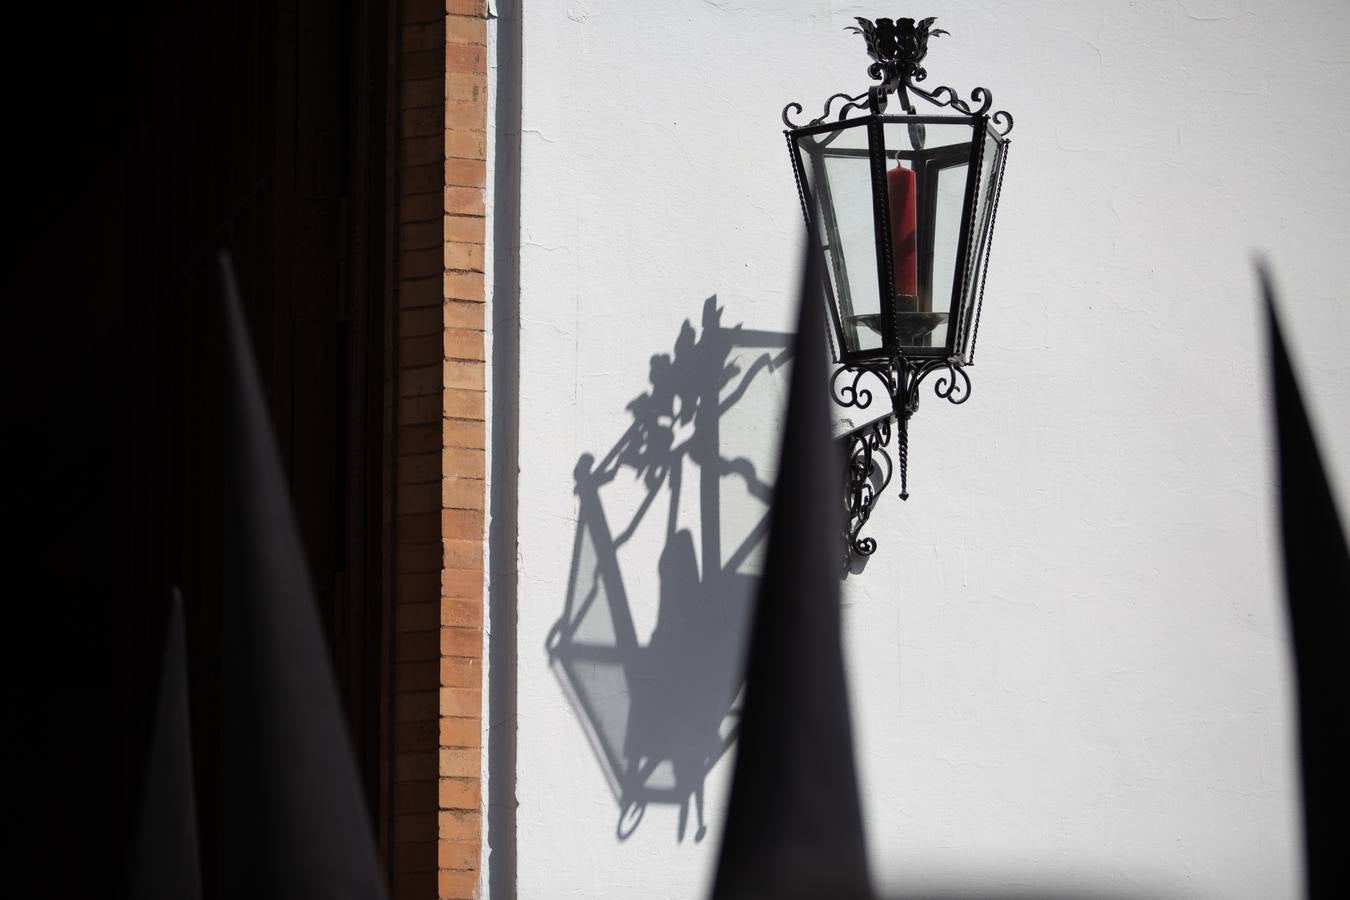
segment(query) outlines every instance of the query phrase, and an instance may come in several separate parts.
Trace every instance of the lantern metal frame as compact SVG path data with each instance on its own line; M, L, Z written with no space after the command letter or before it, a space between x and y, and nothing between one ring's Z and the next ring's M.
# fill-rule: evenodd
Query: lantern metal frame
M973 365L992 239L1014 118L1004 110L991 111L994 97L985 87L975 87L968 101L946 84L928 91L917 84L928 76L923 66L928 39L948 32L931 27L936 19L860 19L849 30L863 35L872 61L867 73L879 82L860 94L837 93L826 99L821 115L804 123L795 119L804 113L800 102L787 103L782 114L787 145L807 230L814 235L813 209L826 218L834 213L828 177L813 185L808 178L800 139L853 128L867 129L867 149L836 149L835 154L868 157L880 309L881 347L865 349L850 341L830 273L822 265L823 289L829 313L831 350L838 365L830 380L832 398L839 407L868 410L874 395L864 382L874 375L890 397L890 413L843 434L846 478L845 562L876 552L876 540L860 535L877 501L898 467L901 499L907 499L908 420L918 408L921 383L932 373L939 373L933 384L936 396L958 405L970 397L971 383L966 367ZM944 343L936 347L905 343L896 297L887 183L887 163L909 159L919 178L925 177L920 165L968 165ZM928 151L924 149L927 125L964 125L972 129L970 143ZM887 126L907 126L913 151L887 150L884 132ZM989 138L993 138L996 154L987 177L987 215L979 217L981 180ZM921 248L918 258L920 284L931 283L931 263ZM918 114L914 97L958 115ZM935 191L919 191L925 204L936 204ZM886 113L892 95L905 114ZM897 439L895 464L888 453L893 434ZM837 284L847 284L842 267L833 273ZM819 223L828 235L833 224L827 221ZM919 240L934 241L931 229ZM818 241L811 250L822 252Z

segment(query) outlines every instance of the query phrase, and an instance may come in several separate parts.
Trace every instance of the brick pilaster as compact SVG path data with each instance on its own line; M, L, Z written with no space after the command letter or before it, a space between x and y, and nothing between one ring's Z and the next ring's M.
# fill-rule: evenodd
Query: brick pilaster
M395 628L391 827L393 898L470 898L477 892L483 829L481 775L485 430L484 276L487 82L486 20L483 0L402 0L397 50L396 167L397 237L396 426L394 435L396 490L390 518L394 558L391 575Z

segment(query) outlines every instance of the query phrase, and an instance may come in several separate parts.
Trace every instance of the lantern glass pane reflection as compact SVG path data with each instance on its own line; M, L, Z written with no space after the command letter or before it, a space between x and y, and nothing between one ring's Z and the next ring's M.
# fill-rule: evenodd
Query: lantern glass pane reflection
M798 147L804 160L807 186L816 206L828 290L836 331L842 330L844 346L851 352L880 351L883 345L879 326L881 307L877 267L876 228L873 206L871 163L867 128L855 126L800 137ZM872 327L859 324L871 321Z

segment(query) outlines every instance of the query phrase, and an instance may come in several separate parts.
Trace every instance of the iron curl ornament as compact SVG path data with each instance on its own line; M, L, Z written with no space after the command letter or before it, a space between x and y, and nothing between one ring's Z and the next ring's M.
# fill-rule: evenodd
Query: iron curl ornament
M831 95L825 102L821 115L802 123L792 119L804 112L803 104L794 101L785 105L782 114L783 124L790 129L820 125L830 120L845 121L853 111L878 114L885 111L888 96L894 94L905 111L913 116L916 112L909 95L918 96L936 107L952 109L964 115L981 116L988 114L993 104L993 94L985 87L974 87L968 103L956 89L944 84L928 91L918 85L927 78L927 71L922 64L927 55L929 38L951 34L946 29L932 27L937 17L930 17L920 20L879 18L875 21L855 16L856 26L849 26L844 30L864 36L867 53L874 60L867 70L869 76L882 83L856 95L842 92ZM990 117L992 124L1001 136L1005 137L1013 130L1013 116L1005 110L995 110ZM838 99L846 101L836 112L831 108Z
M984 301L994 223L1014 120L1008 111L994 108L993 92L977 86L966 95L949 85L926 87L929 43L950 33L932 18L857 18L846 30L862 37L869 60L867 72L874 83L861 92L841 91L827 96L816 117L808 119L802 102L787 103L782 112L788 149L812 251L819 254L836 368L830 377L830 396L841 410L869 410L885 395L888 407L843 435L847 508L846 557L854 559L875 553L877 540L862 533L880 495L898 474L900 498L908 498L908 425L919 404L921 385L929 379L935 396L957 406L971 397L970 374Z

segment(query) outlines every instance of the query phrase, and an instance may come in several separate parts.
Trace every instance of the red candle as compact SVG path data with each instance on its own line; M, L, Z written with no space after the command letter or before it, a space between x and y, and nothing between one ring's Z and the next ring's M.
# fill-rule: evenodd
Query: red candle
M916 190L915 172L900 165L888 172L888 203L891 233L891 248L895 290L897 294L917 296ZM916 305L902 301L898 308L902 311L915 311Z

